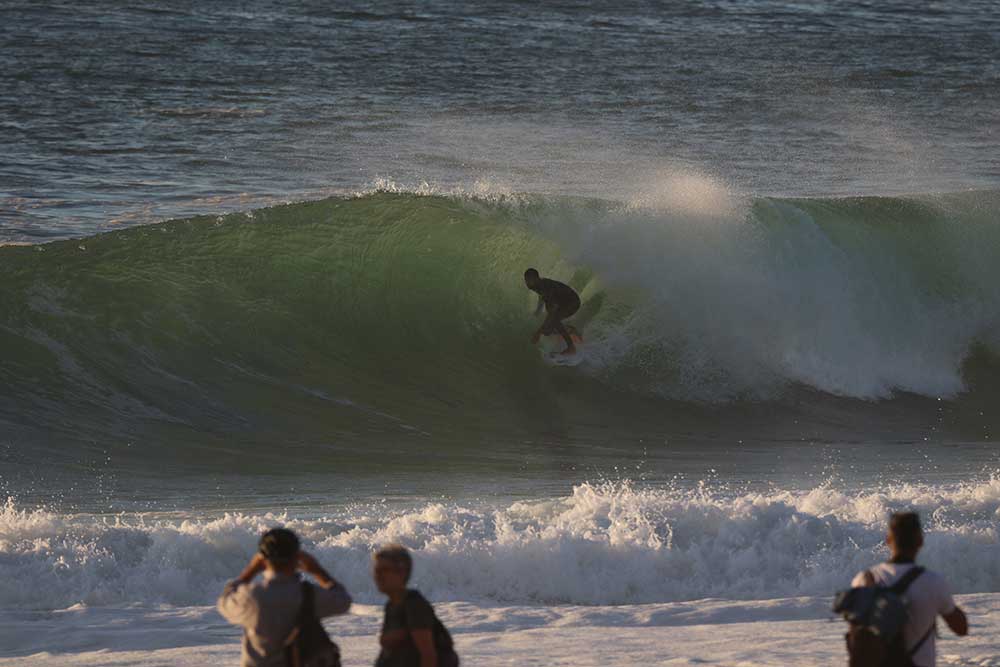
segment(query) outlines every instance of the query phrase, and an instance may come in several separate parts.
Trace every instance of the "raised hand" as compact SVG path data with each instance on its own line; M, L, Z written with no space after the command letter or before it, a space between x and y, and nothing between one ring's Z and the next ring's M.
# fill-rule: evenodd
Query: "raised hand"
M258 574L266 569L266 560L260 552L254 554L248 565L244 569L242 573L238 576L237 580L248 583L254 579Z
M321 585L328 588L336 584L336 581L332 578L312 555L304 551L300 551L298 555L298 567L301 571L312 575L317 581Z

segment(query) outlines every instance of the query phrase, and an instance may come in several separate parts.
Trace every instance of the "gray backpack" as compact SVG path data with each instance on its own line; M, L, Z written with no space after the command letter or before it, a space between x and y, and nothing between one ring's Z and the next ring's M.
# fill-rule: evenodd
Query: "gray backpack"
M934 623L913 649L907 651L903 642L902 629L908 619L907 601L904 596L907 589L925 570L921 567L913 567L892 586L876 586L871 572L866 572L866 578L872 585L864 587L858 587L838 593L834 601L833 612L843 615L850 625L846 638L850 667L909 667L913 666L912 657L928 639L935 628Z

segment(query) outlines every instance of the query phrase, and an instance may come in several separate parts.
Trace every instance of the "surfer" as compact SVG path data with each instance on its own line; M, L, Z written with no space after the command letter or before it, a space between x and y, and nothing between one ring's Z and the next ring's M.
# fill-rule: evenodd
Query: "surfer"
M539 314L544 306L547 312L546 318L541 326L532 336L531 341L537 344L541 336L559 333L567 344L567 348L562 352L563 356L575 354L576 348L573 338L562 321L570 317L576 313L581 304L579 295L569 286L561 282L546 278L541 278L537 270L533 268L525 270L524 277L526 286L539 295L539 299L535 314Z

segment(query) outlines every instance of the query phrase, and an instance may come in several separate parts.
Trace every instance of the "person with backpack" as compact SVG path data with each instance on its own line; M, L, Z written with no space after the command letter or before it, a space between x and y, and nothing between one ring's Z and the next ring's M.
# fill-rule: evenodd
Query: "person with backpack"
M326 634L318 619L348 612L352 599L342 585L329 575L313 556L301 550L298 537L290 529L276 528L264 533L259 542L259 549L242 573L234 580L228 583L218 601L218 610L227 621L244 629L241 667L340 667L339 650ZM302 580L300 572L310 574L318 586ZM262 580L254 582L258 574L263 574Z
M379 550L374 556L373 577L379 591L388 597L384 610L384 617L380 638L381 651L375 663L375 667L459 667L459 660L449 632L436 616L432 606L418 590L406 588L412 572L412 559L407 549L399 545L389 545Z
M892 514L886 539L891 555L890 560L858 574L852 582L852 589L838 594L833 611L843 614L850 623L847 639L850 667L934 667L936 659L936 620L939 614L958 637L968 635L968 622L965 614L954 602L949 585L941 575L916 565L916 557L923 545L923 534L918 514L910 512Z

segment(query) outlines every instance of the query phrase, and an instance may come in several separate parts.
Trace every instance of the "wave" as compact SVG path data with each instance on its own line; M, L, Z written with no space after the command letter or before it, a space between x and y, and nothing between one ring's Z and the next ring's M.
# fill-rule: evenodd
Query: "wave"
M100 441L137 439L153 425L168 437L244 432L427 434L456 418L505 428L545 419L539 403L557 402L573 416L611 405L654 405L658 401L713 404L784 400L796 390L860 401L880 401L912 395L949 399L988 393L1000 346L1000 192L847 199L752 198L733 193L708 178L674 177L623 202L519 195L468 196L379 191L219 216L202 216L41 245L0 248L0 418L12 433L31 429ZM533 302L520 277L529 265L578 288L585 302L576 320L587 336L585 361L574 369L552 369L527 342Z
M627 483L576 486L569 496L496 505L431 503L392 510L382 503L353 506L339 513L311 519L271 514L228 514L214 518L177 520L140 514L100 518L21 509L12 499L0 512L0 554L7 574L0 582L0 608L58 609L77 604L97 606L132 603L186 605L211 604L225 581L240 571L262 531L277 524L291 526L362 602L378 601L369 577L372 550L388 542L401 542L416 552L415 584L435 599L526 604L631 604L712 598L743 599L828 595L845 586L854 573L885 557L884 524L888 512L908 508L923 513L927 545L920 558L925 565L946 573L957 593L1000 592L1000 480L994 478L957 485L890 485L879 490L848 493L830 483L802 491L776 489L765 493L741 492L705 485L695 489L638 489Z

